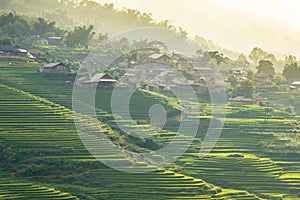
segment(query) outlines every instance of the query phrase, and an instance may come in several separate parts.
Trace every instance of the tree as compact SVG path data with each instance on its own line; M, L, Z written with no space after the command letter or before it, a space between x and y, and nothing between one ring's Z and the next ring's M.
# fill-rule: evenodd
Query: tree
M156 40L152 41L149 43L153 48L156 48L163 52L167 52L168 50L168 46L164 43L160 41Z
M152 45L147 41L149 40L145 39L139 38L141 39L137 41L135 40L134 40L132 45L134 49L141 49L148 48L152 48Z
M253 64L257 64L259 62L257 61L264 60L268 60L274 63L277 62L276 57L274 55L263 50L260 48L257 47L253 48L253 49L249 55L249 58L255 63Z
M55 33L56 36L56 32L60 31L55 27L55 22L50 22L42 18L38 18L37 21L35 21L33 25L34 29L34 31L33 29L34 34L39 35L43 35L49 33L47 34L51 33Z
M257 47L253 48L253 49L249 55L249 58L256 64L257 64L259 60L263 60L267 54L267 52L266 52L260 48Z
M212 52L208 52L208 53L211 58L211 59L215 59L218 65L222 62L226 61L225 60L224 55L218 51L210 51Z
M244 67L248 67L249 65L249 63L246 56L242 53L238 56L238 57L236 61L238 64L243 66Z
M245 80L241 81L239 86L236 88L235 92L236 96L244 96L249 98L253 97L255 91L255 87L252 80Z
M296 61L296 57L292 55L286 55L284 58L284 63L288 65L291 64L295 63Z
M179 36L183 38L181 39L185 39L183 40L187 39L187 34L188 34L185 30L184 31L182 27L179 27Z
M17 43L16 42L13 38L6 37L2 39L0 39L0 46L5 45L13 46Z
M231 74L230 76L229 74L227 81L230 82L230 83L232 87L236 87L238 80L237 76L235 74Z
M260 59L259 64L256 68L257 69L257 73L261 73L270 74L274 75L275 73L275 68L273 67L273 63L271 61L267 60L261 60Z
M73 31L67 33L65 39L66 45L69 47L83 47L83 46L87 47L89 42L93 37L95 33L96 32L92 32L93 28L93 25L88 26L90 27L82 26L84 27L75 27Z
M246 70L247 76L247 78L251 78L249 79L253 78L254 74L254 71L250 70L252 69L248 69Z
M211 58L210 57L208 51L203 52L200 50L199 49L196 53L195 58L195 62L196 62L198 66L207 66L207 65Z
M288 80L294 79L298 79L300 76L300 64L299 67L297 63L293 63L291 64L286 64L283 70L283 73L282 73L284 77Z
M31 28L27 20L22 16L16 15L15 13L9 12L11 13L5 14L0 16L0 25L1 35L7 35L11 37L16 37L20 38L26 36L27 36L30 34Z

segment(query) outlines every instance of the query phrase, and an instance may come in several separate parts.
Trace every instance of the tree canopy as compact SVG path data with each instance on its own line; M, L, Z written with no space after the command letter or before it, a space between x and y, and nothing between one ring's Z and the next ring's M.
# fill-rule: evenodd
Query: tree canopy
M86 47L88 46L88 42L92 39L95 34L96 33L92 31L93 29L93 25L91 25L88 27L84 26L80 27L75 27L73 31L67 32L66 36L65 37L65 42L68 47Z
M286 64L283 70L283 73L282 73L284 77L288 80L295 79L299 79L300 77L300 65L299 65L296 63L292 63L290 64Z
M244 96L250 98L252 98L254 94L255 90L255 88L254 84L252 80L243 80L243 82L242 80L237 88L236 87L235 94L237 96Z
M270 74L274 75L275 73L275 68L273 67L273 63L271 61L267 60L261 60L260 59L259 64L256 68L257 69L257 73L261 73Z

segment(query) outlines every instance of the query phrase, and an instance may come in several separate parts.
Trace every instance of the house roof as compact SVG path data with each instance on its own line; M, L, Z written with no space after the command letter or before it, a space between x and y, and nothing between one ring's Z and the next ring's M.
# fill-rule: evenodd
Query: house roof
M130 73L126 73L122 76L135 76L135 74Z
M48 37L48 39L49 39L52 40L50 39L55 40L61 40L61 37Z
M242 68L232 68L231 71L242 71L244 69Z
M105 73L98 73L94 74L94 75L90 77L90 81L97 82L104 76L105 76Z
M114 79L100 79L99 82L118 82Z
M164 56L168 56L164 54L153 54L149 56L149 58L156 59L158 59Z
M194 67L195 70L204 71L212 71L212 69L208 67Z
M181 59L187 60L190 59L183 54L179 53L175 53L171 56L173 57L177 57Z
M92 82L116 82L116 80L112 78L112 77L105 73L97 73L91 77L89 81ZM104 76L108 76L108 78L103 78Z
M229 98L229 101L239 101L250 102L254 102L255 100L248 98L247 98L243 96L238 96L234 98Z
M39 41L49 41L47 39L41 38L40 37Z
M25 49L19 49L17 50L21 53L26 53L29 52Z
M81 77L77 79L78 82L82 82L89 79L86 77Z
M172 80L172 83L177 84L189 84L187 81L187 80L182 79L178 78L176 78Z
M59 62L60 63L50 63L43 66L45 68L50 68L55 67L59 65L65 65L63 64Z
M28 52L28 57L32 59L35 59L36 57L32 55L32 54Z
M155 82L153 82L153 84L158 86L161 87L166 87L166 84Z
M294 86L300 86L300 81L295 81L291 84Z

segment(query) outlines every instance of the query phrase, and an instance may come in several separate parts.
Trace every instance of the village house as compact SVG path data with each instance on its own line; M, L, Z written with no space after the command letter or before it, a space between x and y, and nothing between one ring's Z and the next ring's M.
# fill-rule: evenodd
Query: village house
M166 64L170 61L170 57L165 54L153 54L148 57L150 58L152 62L156 62L164 64Z
M39 43L44 45L48 45L49 42L47 42L49 41L45 39L40 37L40 35L31 35L27 37L27 39L33 41L31 42Z
M289 90L292 91L300 91L300 81L295 81L289 86Z
M258 73L254 75L254 79L255 78L257 82L267 82L272 80L273 79L273 75L272 74L268 74L261 72L262 73Z
M297 88L300 88L300 81L295 81L292 83L292 87L293 86Z
M149 70L146 70L150 72L149 73L153 74L157 74L156 75L161 73L165 71L166 71L166 69L162 67L154 67Z
M252 98L247 98L243 96L239 96L234 98L229 98L229 104L236 105L251 105L255 104L255 100L251 99Z
M158 87L159 92L160 91L167 90L167 85L162 83L154 82L153 84Z
M48 37L48 41L47 39L49 45L53 45L58 46L63 45L62 38L60 37Z
M258 94L255 96L255 100L258 102L262 102L266 101L266 97L262 96L264 95Z
M237 75L242 75L244 71L242 68L234 68L230 70L231 73Z
M178 67L188 67L190 64L189 58L182 54L177 53L173 53L171 57L172 61L176 63L174 64Z
M49 43L49 41L45 39L41 38L37 40L37 42L44 45L48 45Z
M35 59L35 57L25 49L22 49L15 46L9 45L2 45L0 48L0 55L5 56L14 56L27 58L31 59Z
M133 73L125 73L121 78L122 81L127 81L134 80L136 77L137 76Z
M199 78L203 77L207 78L210 77L214 75L214 71L211 68L207 67L194 67L193 73L194 73L195 78L199 79Z
M67 74L69 71L69 67L62 63L50 63L48 64L43 66L39 68L39 71L42 73L56 73Z
M109 75L105 73L97 73L92 76L88 77L82 77L77 80L77 83L78 85L89 86L96 84L98 84L98 86L105 86L107 87L114 86L117 82L114 78Z

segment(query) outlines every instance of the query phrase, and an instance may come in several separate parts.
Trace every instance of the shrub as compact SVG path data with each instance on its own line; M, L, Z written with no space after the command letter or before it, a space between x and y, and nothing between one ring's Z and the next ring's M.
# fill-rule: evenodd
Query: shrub
M244 155L238 154L230 154L226 156L229 157L236 157L236 158L240 157L244 157Z

